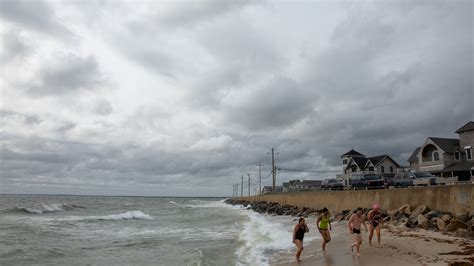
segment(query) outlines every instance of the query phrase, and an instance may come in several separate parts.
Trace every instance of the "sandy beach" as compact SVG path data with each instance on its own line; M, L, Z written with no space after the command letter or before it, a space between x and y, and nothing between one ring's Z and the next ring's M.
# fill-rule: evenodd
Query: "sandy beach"
M305 242L305 249L302 254L302 263L296 263L294 259L294 253L282 254L279 262L273 265L352 265L377 266L382 265L386 266L413 265L473 265L474 261L474 241L467 239L444 235L438 232L423 230L409 230L392 226L388 226L382 229L382 242L379 247L374 237L373 246L368 245L368 232L362 231L363 241L360 258L351 252L350 245L353 241L352 236L348 234L347 222L333 223L332 240L328 245L325 255L321 250L321 239ZM320 234L314 228L309 234Z

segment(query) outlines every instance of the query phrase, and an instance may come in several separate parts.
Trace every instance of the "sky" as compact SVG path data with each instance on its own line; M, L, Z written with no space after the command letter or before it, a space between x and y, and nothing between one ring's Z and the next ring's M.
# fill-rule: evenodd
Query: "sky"
M258 174L258 164L262 164L262 185L271 185L271 157L268 153L274 146L277 167L299 171L277 171L277 184L292 179L320 179L333 177L342 171L340 155L353 148L368 156L388 154L404 166L410 154L430 136L456 138L455 130L474 118L473 2L468 0L398 1L258 1L235 0L159 1L79 0L74 1L0 0L0 89L0 144L0 193L172 196L230 196L233 185L251 178L251 194L255 192Z

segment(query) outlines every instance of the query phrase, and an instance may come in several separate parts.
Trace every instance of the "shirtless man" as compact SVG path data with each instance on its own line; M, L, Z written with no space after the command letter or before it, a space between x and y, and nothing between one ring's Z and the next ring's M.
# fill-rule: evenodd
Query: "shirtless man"
M360 256L360 246L362 243L361 230L361 223L364 227L366 232L368 231L367 227L364 221L364 218L362 214L362 208L357 208L356 212L351 216L348 222L349 234L354 234L354 238L355 242L351 245L351 251L355 245L357 254L355 255Z

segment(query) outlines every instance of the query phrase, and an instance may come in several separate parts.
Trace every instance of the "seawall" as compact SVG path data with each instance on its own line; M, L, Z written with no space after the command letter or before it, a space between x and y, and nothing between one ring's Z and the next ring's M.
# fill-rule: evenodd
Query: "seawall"
M284 205L288 205L318 209L325 207L331 210L346 210L358 207L370 208L374 203L378 203L383 209L389 210L396 209L405 204L408 204L413 207L423 204L427 205L430 209L457 214L473 211L474 203L474 184L464 184L460 185L453 185L426 187L416 187L378 190L338 191L318 191L292 192L245 197L241 198L251 201L260 201L275 202Z

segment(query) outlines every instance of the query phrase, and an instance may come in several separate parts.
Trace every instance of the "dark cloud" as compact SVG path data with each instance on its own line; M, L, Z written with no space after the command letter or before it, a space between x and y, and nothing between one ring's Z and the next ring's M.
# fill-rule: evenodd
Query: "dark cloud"
M0 54L0 61L3 63L8 63L14 60L23 58L31 52L31 47L27 43L26 39L22 36L20 30L11 30L7 32L2 34L1 37L2 40Z
M60 36L68 38L72 37L73 35L59 20L55 13L55 11L50 3L40 0L31 1L25 0L3 0L0 4L0 17L5 20L13 22L19 26L35 30L55 37Z
M25 85L29 94L35 96L46 96L57 95L74 94L81 90L93 90L104 84L105 80L104 76L100 73L97 61L91 56L82 58L72 54L58 56L55 62L51 62L40 70L31 85Z

